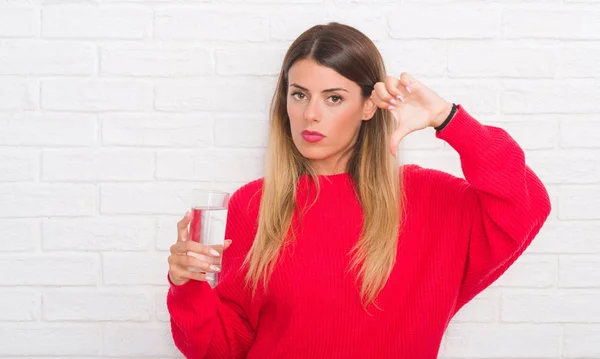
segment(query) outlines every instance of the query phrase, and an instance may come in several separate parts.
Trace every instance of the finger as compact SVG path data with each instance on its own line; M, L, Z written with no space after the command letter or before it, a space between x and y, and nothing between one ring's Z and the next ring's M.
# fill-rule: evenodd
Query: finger
M180 266L184 268L193 268L197 271L208 272L220 272L221 268L217 264L209 262L210 258L197 254L193 252L188 252L186 256L182 256L177 258L175 264Z
M400 82L398 78L394 76L386 76L384 81L386 90L392 97L389 101L392 105L397 105L398 101L404 102L404 94L400 91L399 86L400 88Z
M401 85L404 86L407 92L411 94L414 89L414 87L418 85L418 81L409 73L408 72L405 72L401 73L400 78L399 80Z
M173 267L170 272L172 278L181 279L191 279L199 281L205 281L207 280L206 275L208 275L204 272L197 272L191 271L181 267Z
M191 213L188 211L181 220L177 222L178 237L177 240L180 241L186 241L189 237L189 235L188 226L191 221L192 217Z
M191 241L187 241L182 243L182 250L186 252L193 252L204 255L212 257L220 257L221 255L218 251L211 247L203 244Z
M398 148L399 145L403 138L409 133L405 128L401 127L399 127L392 135L390 141L390 151L394 157L395 156L396 156Z
M386 86L383 82L379 82L374 85L374 89L372 93L372 99L376 105L380 108L385 109L389 109L394 105L389 101L393 99L392 95L386 90Z

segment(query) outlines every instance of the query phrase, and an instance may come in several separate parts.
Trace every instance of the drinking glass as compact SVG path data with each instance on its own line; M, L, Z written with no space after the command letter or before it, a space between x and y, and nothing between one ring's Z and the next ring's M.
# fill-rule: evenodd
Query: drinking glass
M220 255L219 257L209 256L202 256L207 262L221 268L225 236L225 230L230 194L226 192L202 189L197 189L192 191L191 200L191 207L192 217L190 225L190 240L206 245L217 251ZM214 272L207 272L206 278L211 287L217 286L218 281L218 273Z

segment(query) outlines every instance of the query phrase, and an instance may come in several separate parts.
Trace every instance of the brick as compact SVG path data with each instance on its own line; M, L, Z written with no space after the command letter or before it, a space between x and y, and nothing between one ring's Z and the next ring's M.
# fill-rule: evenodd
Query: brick
M265 116L246 116L222 117L215 119L214 130L214 139L216 147L238 147L247 148L251 147L260 148L266 148L267 145L269 125L268 120L265 120Z
M600 241L598 241L598 233L600 233L600 222L596 221L548 221L542 228L536 239L532 243L528 250L531 253L562 254L585 254L600 253Z
M589 115L573 116L567 115L566 118L560 121L560 146L564 148L600 148L600 123L597 119L598 115Z
M175 180L180 179L184 180L213 181L225 180L233 178L243 181L249 181L261 177L263 172L263 150L252 151L246 148L245 150L207 150L200 152L165 151L157 153L157 170L156 175L158 179L169 180Z
M38 178L37 177L40 156L38 151L21 149L0 149L0 181L32 181Z
M10 77L4 78L0 77L0 111L15 111L30 110L38 108L39 102L39 87L36 81Z
M502 116L502 122L484 122L487 125L499 127L507 131L524 150L530 150L551 149L555 148L558 142L559 132L558 120L556 116L548 115L530 115L522 116L511 115L507 116ZM520 121L515 121L518 117Z
M507 322L548 323L591 322L600 322L600 307L596 304L600 299L600 291L588 292L576 290L546 290L533 292L504 294L502 298L502 313L501 317L502 321Z
M0 74L13 75L90 75L95 73L97 67L96 50L94 45L89 43L75 42L49 42L14 40L9 41L0 42Z
M2 351L2 355L24 356L28 357L32 355L47 356L51 355L60 356L75 356L80 357L85 355L94 356L99 356L101 352L102 342L101 330L99 326L86 324L72 324L68 326L61 324L31 323L22 324L4 324L0 325L0 336L3 340Z
M413 41L408 39L404 40L396 40L382 41L376 45L385 61L386 68L388 73L398 77L405 71L409 72L415 76L445 77L447 69L447 46L444 42L437 40L426 40L422 39Z
M528 254L521 257L494 283L502 287L515 287L538 288L555 287L558 275L558 261L556 257L552 256L537 256Z
M557 76L565 78L579 78L600 77L600 45L592 46L588 43L577 43L573 44L567 43L565 44L561 44L559 51L557 71Z
M151 319L153 305L151 296L145 293L134 293L130 291L119 291L89 290L85 291L77 290L60 290L62 291L43 293L43 304L42 308L43 312L44 320L51 321L146 321Z
M417 164L421 167L437 169L451 174L457 177L464 178L460 162L460 158L457 152L453 150L434 151L410 150L404 150L400 149L399 156L403 164Z
M120 44L116 45L106 45L101 48L101 55L100 68L102 74L111 75L134 76L154 76L167 77L208 75L214 72L214 68L211 53L203 47L195 46L183 46L167 44Z
M45 110L86 111L151 110L153 106L153 87L150 82L135 80L93 79L54 79L50 80L42 80L41 91L42 106Z
M6 219L2 219L0 222L0 236L3 240L0 241L0 252L29 251L36 247L36 243L39 243L40 235L40 223L37 221L29 219L20 220Z
M98 257L94 255L81 254L75 255L71 254L67 255L63 254L30 254L28 255L16 255L0 258L0 273L4 273L0 278L0 285L13 285L18 286L31 285L66 286L89 285L95 285L98 268Z
M17 184L12 185L0 185L0 217L27 217L50 216L85 216L94 213L96 193L94 185L81 185Z
M60 6L44 7L42 14L42 33L43 37L60 38L96 38L119 39L143 39L148 37L152 22L152 12L148 9L139 7L84 5L69 4Z
M42 158L42 180L47 181L148 181L154 179L154 153L128 150L50 150L44 152Z
M497 85L494 81L469 79L435 79L430 80L426 79L419 79L425 84L432 89L449 102L460 103L470 114L483 121L485 117L476 115L484 115L497 113L499 109L499 99L500 93Z
M3 290L0 294L0 306L3 308L0 312L0 321L29 321L36 320L41 317L40 312L41 302L39 294L28 291L7 291Z
M579 39L600 39L600 12L587 10L583 9L579 10L567 10L517 9L503 11L502 22L503 35L507 38Z
M596 324L586 325L588 324L565 324L565 337L563 347L563 354L565 357L590 358L600 357L600 346L597 345L600 341L600 325Z
M503 90L501 96L501 108L502 112L511 113L522 113L551 114L562 113L566 114L579 113L591 113L600 112L600 92L596 91L597 85L595 82L587 80L570 80L566 81L548 80L503 80L502 83Z
M413 132L407 135L402 141L401 145L403 149L410 150L435 150L433 149L442 150L444 147L444 142L441 140L435 137L435 130L432 128L425 128L425 129L418 131Z
M166 302L167 293L167 289L163 289L165 290L159 292L155 294L155 299L156 317L159 321L164 322L170 322L170 314L167 307Z
M600 219L600 186L563 186L559 189L558 206L558 216L561 220L582 219Z
M217 74L230 75L278 75L282 64L286 49L282 48L250 46L240 46L238 47L223 49L217 49L215 52Z
M531 44L518 44L507 42L495 42L491 43L481 42L460 42L449 45L448 55L448 76L453 77L512 77L516 78L539 77L553 78L556 70L556 60L554 47Z
M177 237L177 222L183 217L183 213L179 216L164 216L159 218L158 220L156 249L162 251L169 251L171 246L176 243Z
M550 198L551 205L551 209L549 217L549 221L550 220L558 218L558 211L559 203L558 205L559 192L560 188L556 186L549 185L545 185L546 188Z
M328 21L334 21L349 25L359 30L374 42L390 38L389 37L388 32L388 28L386 20L387 10L383 7L371 7L368 12L363 8L358 7L358 8L347 7L341 12L339 8L331 7L327 11L327 17Z
M22 113L14 115L4 115L0 114L0 145L33 146L94 146L96 143L96 120L94 116L82 114L25 114ZM66 127L70 131L65 131Z
M496 37L500 32L500 12L496 10L464 5L439 7L407 5L395 9L388 17L388 21L390 29L390 38L425 38L448 39L475 38L482 39Z
M38 35L40 30L40 20L39 11L34 6L28 5L18 5L0 4L0 37L33 37Z
M558 285L561 287L577 288L594 287L600 287L600 255L562 255L559 260L559 272Z
M270 38L274 40L293 40L310 28L319 23L323 24L328 21L328 16L321 8L309 8L305 9L295 9L291 17L289 11L281 10L273 12L270 19Z
M104 327L103 334L103 354L109 357L150 357L163 356L173 358L180 353L174 345L169 325L159 324L109 324Z
M49 219L44 221L42 229L44 250L68 250L101 251L117 250L124 251L147 250L154 241L156 234L155 221L148 218L99 217L98 217L90 218Z
M210 146L213 142L213 120L199 114L190 115L184 114L150 114L142 115L107 114L99 116L102 122L102 140L104 145L116 146L155 147L196 147L201 148Z
M452 320L454 323L467 322L497 322L500 315L500 296L497 291L493 291L493 287L485 290L470 301L468 305L462 307Z
M490 323L459 323L449 327L446 337L446 349L443 353L450 357L504 358L538 357L536 358L550 357L555 358L560 356L560 347L563 330L561 326L556 324L512 324Z
M527 154L527 162L544 183L553 184L573 183L576 184L591 184L600 182L600 151L596 150L564 150L559 152L553 151L536 151Z
M164 253L103 253L103 279L105 284L110 285L167 285L168 264L167 260L168 254Z
M263 14L245 11L211 11L196 9L185 9L157 9L155 17L155 37L160 40L205 40L228 41L264 41L268 40L269 18Z
M257 78L253 79L245 79L226 77L215 79L171 80L157 81L155 86L156 94L156 109L162 111L209 111L220 112L267 113L275 89L275 85L272 79Z
M115 184L107 184L101 186L100 195L101 206L100 210L102 214L149 214L183 215L191 205L191 192L193 188L201 188L205 186L212 188L216 186L201 183L187 184L183 185L179 183L175 185L163 184L133 184L129 185Z

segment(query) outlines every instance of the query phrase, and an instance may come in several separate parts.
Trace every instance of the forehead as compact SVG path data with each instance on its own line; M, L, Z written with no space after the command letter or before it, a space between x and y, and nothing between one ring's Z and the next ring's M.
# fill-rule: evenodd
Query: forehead
M302 59L293 64L288 73L288 84L294 83L312 90L319 91L326 88L337 87L342 87L350 90L358 86L352 81L346 78L331 68L318 64L314 60Z

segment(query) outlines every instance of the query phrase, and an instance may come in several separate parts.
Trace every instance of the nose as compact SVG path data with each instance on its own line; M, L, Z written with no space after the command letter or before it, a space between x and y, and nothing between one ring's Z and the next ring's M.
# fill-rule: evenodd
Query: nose
M320 110L319 105L318 98L315 97L309 101L304 112L304 116L306 121L311 122L318 122L320 118Z

